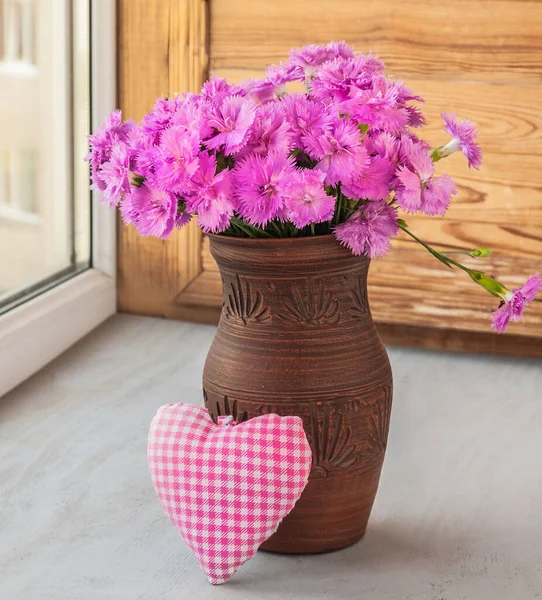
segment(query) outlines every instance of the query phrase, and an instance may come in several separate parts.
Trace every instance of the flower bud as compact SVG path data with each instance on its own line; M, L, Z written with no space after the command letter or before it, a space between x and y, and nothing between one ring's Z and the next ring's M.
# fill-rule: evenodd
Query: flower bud
M467 253L472 257L475 258L484 258L488 257L491 253L490 249L486 247L480 247L482 248L476 248Z
M509 297L510 291L506 287L496 280L490 277L484 273L479 271L470 270L469 273L470 276L474 281L493 295L502 299L505 300Z

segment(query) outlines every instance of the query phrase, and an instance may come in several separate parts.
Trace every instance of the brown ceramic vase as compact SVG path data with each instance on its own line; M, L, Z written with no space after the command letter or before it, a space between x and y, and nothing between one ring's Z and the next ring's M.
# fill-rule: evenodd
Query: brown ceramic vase
M261 546L263 550L288 553L316 553L336 550L355 543L363 537L376 493L387 442L392 399L392 374L387 354L373 323L367 299L368 258L354 256L330 235L312 237L268 239L236 238L212 235L209 246L222 275L224 300L219 326L204 367L203 380L205 404L212 417L229 414L242 421L270 412L301 417L313 452L313 463L308 485L293 510L283 521L274 535Z

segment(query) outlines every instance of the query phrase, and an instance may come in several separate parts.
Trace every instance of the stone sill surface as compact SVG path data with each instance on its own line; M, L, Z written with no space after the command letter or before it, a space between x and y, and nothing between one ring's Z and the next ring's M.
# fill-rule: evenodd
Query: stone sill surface
M172 402L201 403L200 376L215 327L123 315L117 315L0 401L0 599L5 600L251 600L255 599L464 600L528 600L542 598L542 362L535 360L390 348L389 352L394 371L395 393L389 444L379 490L366 537L360 544L334 554L296 557L259 553L226 584L215 589L207 583L195 560L165 516L152 489L146 463L146 435L157 406Z

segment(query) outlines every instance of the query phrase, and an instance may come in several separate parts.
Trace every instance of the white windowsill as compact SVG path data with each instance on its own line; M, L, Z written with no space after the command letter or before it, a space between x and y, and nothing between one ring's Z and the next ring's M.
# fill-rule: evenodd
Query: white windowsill
M0 336L0 355L2 359L0 382L0 397L23 381L31 374L39 370L106 319L116 311L116 291L114 279L95 269L91 269L83 273L3 315L1 319Z
M26 225L35 226L39 225L40 221L39 214L31 212L0 203L0 218L8 221Z
M38 69L36 65L22 61L0 61L0 76L24 79L32 79L37 77L38 73Z
M343 551L313 556L258 554L219 590L208 584L191 553L165 515L151 485L146 458L146 440L151 420L160 405L182 401L202 406L201 373L216 327L117 314L76 346L0 402L0 422L4 423L0 447L0 503L3 507L0 540L1 595L4 600L63 599L78 600L156 598L163 600L268 600L435 599L534 600L540 588L542 524L540 470L542 405L540 401L541 372L538 360L393 348L389 349L396 382L388 447L380 484L365 540ZM335 474L325 481L333 485Z
M53 288L0 316L0 397L35 373L110 316L116 312L116 214L100 204L93 193L92 232L92 268ZM91 61L93 130L98 127L103 117L117 107L116 88L116 12L115 3L108 0L92 0L92 54Z

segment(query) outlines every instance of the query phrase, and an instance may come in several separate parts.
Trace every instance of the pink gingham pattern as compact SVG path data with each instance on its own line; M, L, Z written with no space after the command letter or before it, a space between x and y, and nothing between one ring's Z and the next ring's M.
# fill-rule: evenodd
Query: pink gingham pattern
M153 485L164 509L189 547L193 551L211 584L223 583L257 552L258 547L271 536L283 518L291 511L307 483L312 459L311 450L305 435L301 419L297 417L283 417L273 414L260 416L238 425L216 426L205 409L181 403L162 406L152 421L148 442L148 459Z

